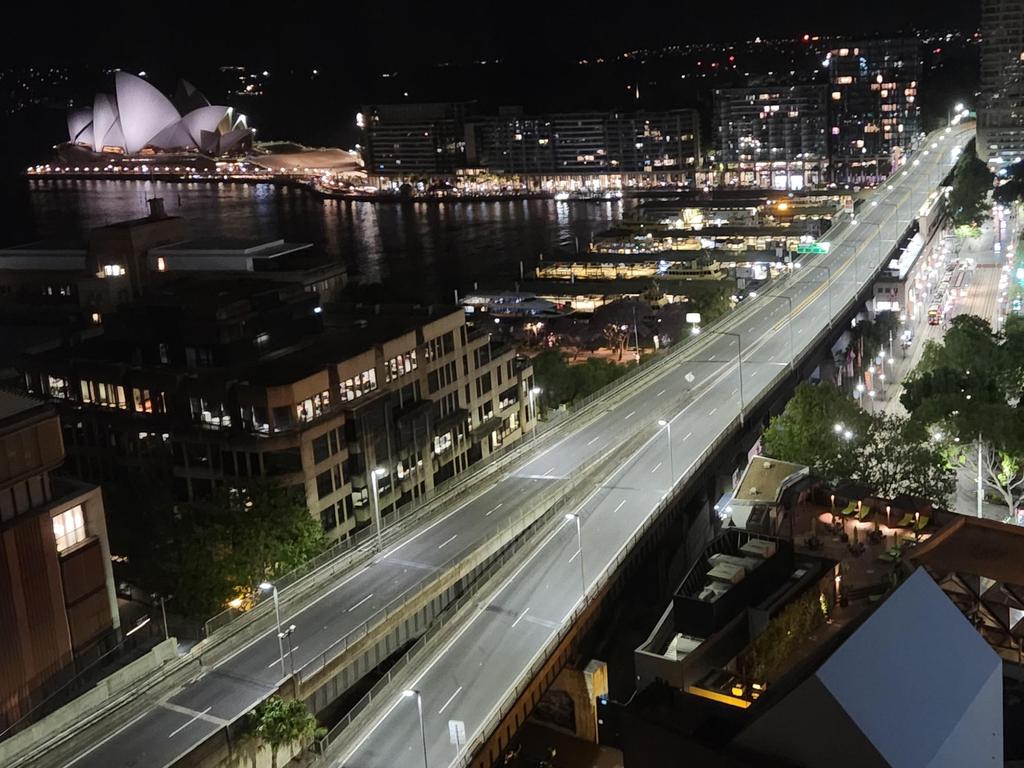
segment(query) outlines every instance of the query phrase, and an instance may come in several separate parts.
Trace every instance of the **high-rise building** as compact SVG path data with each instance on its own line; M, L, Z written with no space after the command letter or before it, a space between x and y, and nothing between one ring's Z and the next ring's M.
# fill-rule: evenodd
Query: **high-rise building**
M978 110L978 127L976 151L980 158L996 165L1017 161L1024 153L1024 0L983 0L981 19L982 38L980 83L982 92Z
M910 38L865 40L834 47L828 56L831 122L829 136L832 171L838 180L873 180L885 175L910 147L921 130L918 90L922 69L919 40Z
M341 306L322 308L316 296L295 283L185 279L149 291L139 301L124 305L104 322L104 334L29 357L24 364L28 391L50 398L63 411L70 466L79 476L98 481L115 480L141 467L166 478L181 501L207 496L216 484L244 484L247 477L262 477L294 489L330 537L343 536L370 522L369 472L383 469L378 485L381 510L411 502L534 427L535 417L528 394L533 385L532 368L509 348L468 327L462 309L433 307Z
M718 183L795 190L821 183L825 176L828 159L827 129L828 125L827 89L822 85L797 85L766 83L740 88L716 89L714 93L715 135L716 148L713 163L719 170Z
M86 664L115 644L120 627L100 488L53 475L65 460L60 424L56 410L41 401L0 390L0 629L0 732L24 715L77 673L76 663Z

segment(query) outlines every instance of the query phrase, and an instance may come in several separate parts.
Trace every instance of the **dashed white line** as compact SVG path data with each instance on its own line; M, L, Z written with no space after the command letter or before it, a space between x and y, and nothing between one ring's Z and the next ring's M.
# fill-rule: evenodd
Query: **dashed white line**
M635 416L636 410L632 411L628 414L626 415L625 420L626 420L630 419L634 414Z
M372 592L365 597L353 605L349 608L348 608L346 612L350 612L354 610L359 607L372 598L373 594Z
M274 667L280 665L280 657L267 665L268 670L269 669ZM298 644L292 646L291 650L284 653L284 656L289 656L293 652L299 648Z
M685 440L689 439L692 435L692 432L688 432L683 439Z
M662 462L659 462L657 465L652 468L651 472L652 474L656 472L662 465Z
M456 538L457 538L458 534L455 534L443 542L438 546L438 549L442 548L448 544Z
M503 506L503 502L498 504L490 510L484 514L486 515L484 516L489 516L494 512Z
M618 512L626 502L626 500L622 499L616 507L614 511L613 510L613 514Z
M201 712L197 712L194 717L170 733L167 738L171 738L173 737L197 720L208 713L212 709L212 705Z
M588 446L594 443L600 439L602 435L598 435L592 439L587 443Z
M439 715L443 713L448 706L462 690L463 686L460 685L456 690L442 706L438 711Z
M513 623L511 626L514 627L525 617L529 609L527 607Z
M666 391L667 390L663 389L656 394L656 397L659 397L663 395Z
M713 407L709 413L709 415L714 415L717 410L717 407L714 408Z

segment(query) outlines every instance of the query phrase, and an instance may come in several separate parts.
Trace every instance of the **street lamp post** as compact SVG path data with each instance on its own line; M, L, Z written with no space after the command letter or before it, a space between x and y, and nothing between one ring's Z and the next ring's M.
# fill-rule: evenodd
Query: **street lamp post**
M661 419L657 422L659 426L666 428L667 432L667 436L669 453L669 459L670 479L669 488L673 487L676 479L675 474L673 449L671 433L671 420Z
M265 581L258 585L261 591L271 591L274 606L279 646L280 662L282 678L285 674L282 627L279 606L278 591L275 584Z
M576 525L578 549L578 553L580 561L581 585L581 599L585 600L586 592L586 582L584 564L584 557L581 530L581 519L579 514L575 513L568 513L564 516L566 520L574 520Z
M544 391L539 387L534 386L530 388L528 392L529 400L529 417L533 420L534 424L533 430L534 434L534 440L536 440L537 434L537 414L535 404L536 398Z
M377 547L378 552L383 552L382 523L382 518L379 505L378 482L378 478L384 475L387 471L383 468L379 467L374 469L370 472L371 488L371 500L374 516L376 529Z
M791 370L795 370L795 350L793 330L793 306L792 297L781 294L773 294L773 298L779 298L787 301L789 310L787 326L788 325L790 348L790 364Z
M873 389L868 391L869 396L871 404L871 412L874 413L874 402L876 394L876 391Z
M736 338L738 350L737 353L739 380L740 412L739 416L741 425L744 425L744 417L745 403L743 389L742 352L741 333L717 330L715 331L705 331L708 333L720 335L729 336ZM692 334L696 335L703 331L700 327L695 326L692 330Z
M292 645L291 637L297 627L293 624L282 632L279 633L279 639L287 639L289 650L288 654L290 671L293 678L295 673L294 662L294 649Z
M407 698L415 696L417 704L419 723L421 734L421 738L423 757L423 762L424 768L429 768L424 722L423 716L421 692L417 689L405 689L402 695Z

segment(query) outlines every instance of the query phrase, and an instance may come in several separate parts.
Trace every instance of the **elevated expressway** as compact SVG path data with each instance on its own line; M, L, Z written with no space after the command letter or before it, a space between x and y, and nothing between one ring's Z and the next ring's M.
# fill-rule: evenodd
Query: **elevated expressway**
M548 539L527 558L491 604L434 657L415 685L422 690L430 766L448 765L457 759L448 735L448 719L463 720L470 743L458 756L464 762L496 716L504 699L581 602L581 559L588 589L593 588L666 497L740 417L740 390L747 405L766 395L821 332L853 302L912 220L924 198L954 162L953 149L968 141L973 130L965 127L933 135L906 167L864 203L855 219L847 218L829 231L830 254L808 258L790 278L780 281L665 359L599 408L600 413L525 447L518 459L451 508L390 543L380 557L334 581L282 617L284 625L295 624L289 661L299 673L322 666L340 639L353 633L424 579L513 524L526 507L570 487L618 449L639 440L640 448L622 461L597 490L574 509L580 514L583 557L578 556L574 521ZM63 766L170 766L283 685L276 629L264 624L261 632L124 722L45 754L34 764ZM422 765L416 705L397 699L395 706L366 728L345 733L335 765L391 767ZM737 348L742 346L742 384L738 375ZM658 419L670 420L670 431L658 426Z
M623 432L631 419L644 419L649 438L577 508L582 546L578 542L575 518L569 517L508 576L486 603L441 646L406 685L420 692L427 752L431 767L467 764L486 741L519 690L584 605L582 583L592 595L676 487L697 468L723 434L730 434L741 417L737 336L742 344L742 386L746 406L771 392L795 355L798 359L833 322L846 314L916 215L929 193L951 168L974 129L967 127L932 134L904 167L864 202L856 216L829 231L830 253L804 261L793 277L775 284L752 301L752 308L709 332L708 344L656 383L638 391L627 405L609 412L592 439L590 430L566 442L572 449L551 451L518 471L505 483L519 484L541 469L546 477L564 477L577 467L576 446L590 438L603 445ZM329 765L350 768L415 768L424 762L416 701L396 694L381 714L360 728L351 727L332 750ZM451 743L448 722L464 722L467 743L458 749ZM667 414L662 402L669 393L683 393L682 404ZM657 425L660 418L672 424L670 430Z

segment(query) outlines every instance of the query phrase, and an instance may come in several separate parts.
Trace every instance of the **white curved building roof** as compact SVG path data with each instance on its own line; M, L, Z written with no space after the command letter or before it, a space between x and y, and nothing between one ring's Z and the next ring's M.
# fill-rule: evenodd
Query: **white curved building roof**
M135 154L148 147L160 150L200 149L210 154L219 154L242 143L253 132L231 125L231 110L227 107L210 105L203 95L189 83L182 81L175 96L180 105L193 107L183 116L166 96L140 77L121 71L115 73L115 94L98 93L94 98L93 106L72 111L68 116L69 141L86 145L101 153L106 148L120 148L124 153Z
M70 141L76 143L84 141L83 134L89 128L89 143L92 143L91 139L92 135L91 126L93 122L93 109L86 107L71 111L68 115L67 120Z
M218 132L219 125L227 118L228 108L221 106L205 106L194 110L182 117L181 121L197 146L201 145L202 132Z
M99 93L94 97L93 116L93 132L95 147L100 150L105 146L123 146L123 136L118 125L115 137L114 126L118 119L117 104L112 94Z
M131 154L139 152L158 134L181 118L170 100L142 78L120 71L115 73L115 89L126 151Z

